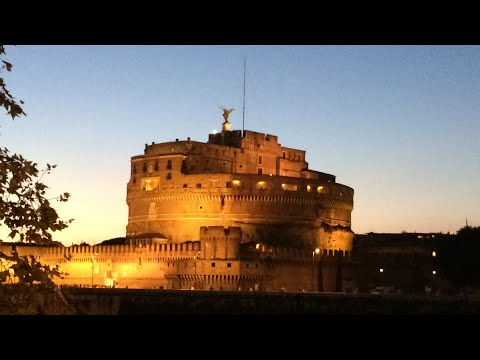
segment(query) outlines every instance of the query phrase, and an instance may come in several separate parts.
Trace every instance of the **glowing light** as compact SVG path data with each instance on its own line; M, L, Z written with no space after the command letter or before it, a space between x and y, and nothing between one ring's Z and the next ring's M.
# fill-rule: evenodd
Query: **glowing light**
M385 269L381 268L379 270L382 274L384 270Z
M318 248L316 248L314 252L317 254L321 253L320 252L320 249Z
M265 189L267 188L266 183L265 181L261 181L257 182L257 188L260 189Z
M319 192L319 193L323 191L323 186L318 186L317 188L317 192Z
M310 192L311 190L311 186L309 185L307 185L307 191Z
M282 184L282 188L283 190L292 191L297 191L298 187L297 185L293 184Z
M257 243L255 248L258 249L260 248L260 244L258 243Z
M435 269L434 271L433 269L432 274L435 275L436 273Z
M238 180L234 180L231 182L235 185L239 185L240 183L240 181Z
M436 257L436 253L434 250L432 253L432 257Z
M152 191L153 189L153 184L152 184L150 179L146 179L148 180L145 180L145 190L148 191Z
M143 179L142 181L144 190L147 191L152 191L158 188L158 183L159 183L157 178L151 178L147 179Z

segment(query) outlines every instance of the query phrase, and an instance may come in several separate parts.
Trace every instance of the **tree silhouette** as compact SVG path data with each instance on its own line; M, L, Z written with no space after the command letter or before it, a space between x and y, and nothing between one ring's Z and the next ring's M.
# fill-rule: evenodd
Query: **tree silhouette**
M463 287L471 287L480 288L480 227L465 226L457 231L456 236L447 236L437 241L438 245L438 265L445 275L454 285L457 289Z
M52 244L52 236L51 232L64 230L73 220L61 220L56 211L51 205L52 200L63 202L68 201L70 194L64 193L50 200L45 197L48 187L42 182L42 178L57 166L46 164L45 168L39 170L38 165L19 154L11 153L6 147L0 147L0 226L10 229L9 238L18 239L22 242L44 245ZM49 286L53 285L52 277L63 276L57 266L52 268L36 261L34 257L23 257L18 255L16 251L12 251L11 255L0 252L0 283L13 282L23 285L45 284ZM17 101L7 88L3 73L12 71L13 65L4 59L6 54L4 45L0 45L0 58L2 65L0 69L0 107L4 107L7 113L13 120L25 114L22 107L23 101Z

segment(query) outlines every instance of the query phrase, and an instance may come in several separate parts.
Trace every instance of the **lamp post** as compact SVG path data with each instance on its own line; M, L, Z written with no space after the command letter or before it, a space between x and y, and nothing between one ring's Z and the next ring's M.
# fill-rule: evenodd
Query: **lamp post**
M312 272L311 285L312 293L314 290L314 282L315 264L315 255L320 253L320 249L318 248L316 248L316 249L312 251Z
M91 258L92 265L91 266L91 286L93 289L94 279L94 265L96 261L96 257L98 254L99 253L94 253Z

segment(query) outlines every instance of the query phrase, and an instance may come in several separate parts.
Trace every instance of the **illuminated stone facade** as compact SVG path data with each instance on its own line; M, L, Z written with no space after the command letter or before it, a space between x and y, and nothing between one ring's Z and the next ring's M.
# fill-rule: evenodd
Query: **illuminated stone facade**
M210 135L207 143L188 140L145 145L144 154L131 158L131 176L127 186L128 222L126 230L126 245L112 245L57 247L18 247L19 254L32 255L45 264L61 264L61 269L70 275L56 282L67 285L148 288L279 291L352 291L354 285L349 274L339 285L339 265L351 262L353 235L351 228L351 214L353 207L353 188L335 182L335 176L308 169L305 151L281 146L276 136L250 131L232 130L226 114L221 133Z
M278 246L311 249L317 248L348 251L352 248L351 214L353 207L353 188L336 183L335 176L309 169L305 151L281 146L276 136L252 131L230 130L230 123L226 119L219 134L210 134L207 143L188 140L145 145L144 154L131 157L131 176L127 186L128 222L126 230L127 239L144 238L155 238L166 243L179 243L199 240L200 228L204 226L239 227L241 231L241 243L260 242Z

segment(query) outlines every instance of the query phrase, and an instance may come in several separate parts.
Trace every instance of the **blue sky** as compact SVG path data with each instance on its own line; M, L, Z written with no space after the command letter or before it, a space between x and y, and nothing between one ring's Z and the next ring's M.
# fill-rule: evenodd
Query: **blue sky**
M455 232L467 222L480 227L480 46L240 46L7 46L7 60L13 64L13 72L3 74L10 90L18 99L24 100L25 117L12 121L4 114L0 114L0 144L40 164L57 164L55 171L44 179L53 194L71 192L71 201L55 205L63 219L76 218L67 230L54 234L54 238L68 245L84 241L93 244L113 237L124 236L127 223L126 186L130 171L130 157L143 154L144 143L171 141L177 138L206 142L212 129L219 130L223 120L220 106L237 109L229 116L234 129L242 129L243 79L243 62L247 58L245 129L278 135L280 143L284 146L306 150L310 169L335 174L338 182L355 189L352 228L355 233L376 232Z

